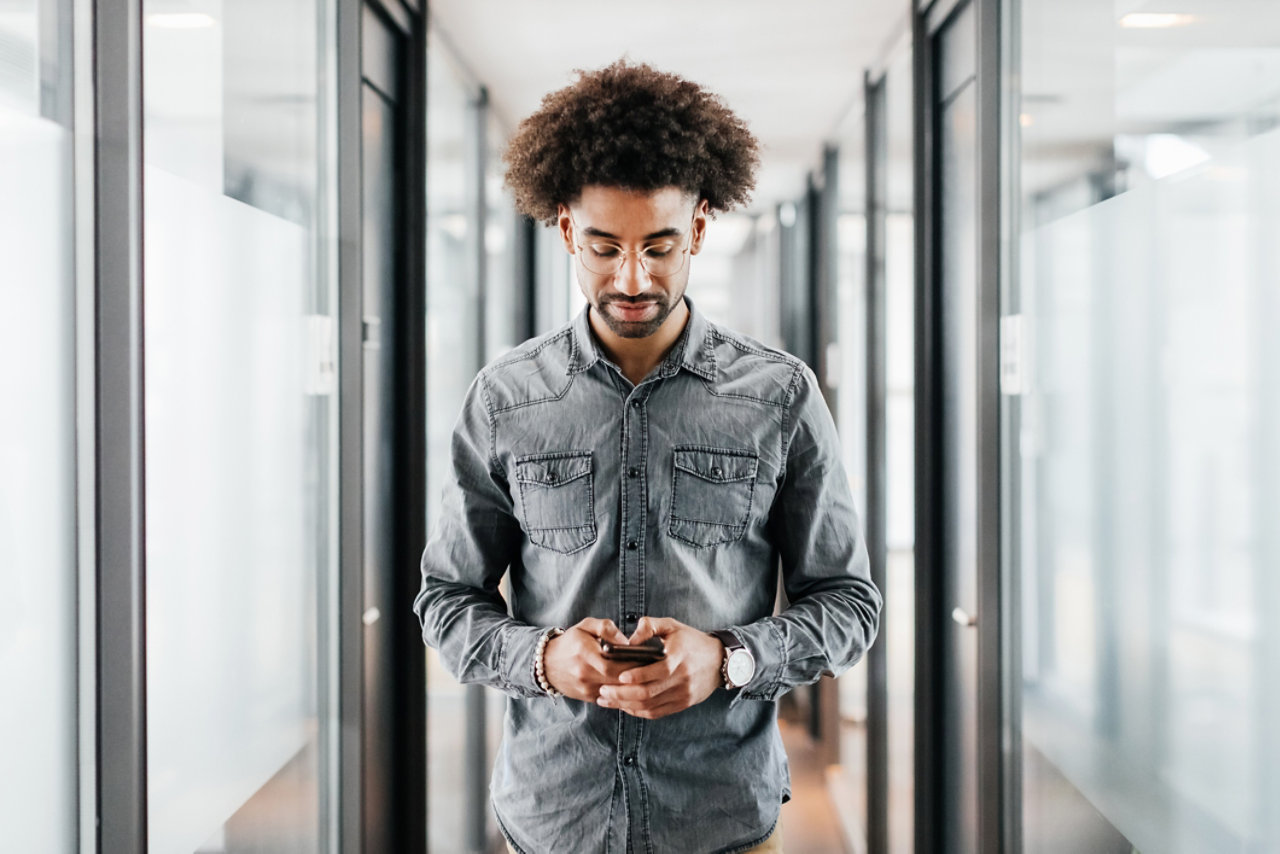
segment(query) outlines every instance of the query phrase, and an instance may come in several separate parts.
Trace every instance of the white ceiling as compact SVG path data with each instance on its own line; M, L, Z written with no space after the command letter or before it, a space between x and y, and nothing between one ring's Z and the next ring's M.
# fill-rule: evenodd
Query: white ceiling
M763 141L762 167L752 208L758 210L800 195L807 172L818 163L823 142L832 138L845 114L860 105L864 68L879 63L905 30L911 0L657 0L641 5L560 0L436 0L431 5L435 26L475 78L486 86L498 118L508 129L536 109L543 95L573 82L573 69L602 67L623 56L686 76L719 93Z

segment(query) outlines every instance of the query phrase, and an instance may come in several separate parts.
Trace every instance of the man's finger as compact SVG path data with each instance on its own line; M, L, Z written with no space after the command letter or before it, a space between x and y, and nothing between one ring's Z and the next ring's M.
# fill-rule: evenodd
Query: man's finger
M624 644L628 642L626 635L622 633L613 621L609 619L593 618L586 618L578 623L577 627L599 638L613 642Z
M649 705L655 699L666 693L672 686L672 680L659 680L637 685L605 685L600 688L600 698L624 708L629 705Z
M677 621L671 618L663 618L644 616L638 621L636 630L632 634L628 642L633 644L642 642L652 637L669 634L676 630L680 625Z
M633 668L625 671L619 675L618 680L620 684L633 685L665 680L671 676L671 667L670 662L664 659L650 664Z
M682 711L688 707L685 703L677 701L655 707L638 710L628 713L635 717L643 718L649 720L654 720Z
M678 692L673 690L645 702L614 703L614 707L631 716L649 719L655 719L690 707L687 698Z

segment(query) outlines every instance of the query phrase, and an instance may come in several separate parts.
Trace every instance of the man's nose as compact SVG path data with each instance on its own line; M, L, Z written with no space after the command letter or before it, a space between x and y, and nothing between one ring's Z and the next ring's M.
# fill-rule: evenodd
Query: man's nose
M629 253L623 257L622 266L615 275L613 284L616 289L629 296L635 296L645 292L651 287L653 283L651 278L641 263L637 255Z

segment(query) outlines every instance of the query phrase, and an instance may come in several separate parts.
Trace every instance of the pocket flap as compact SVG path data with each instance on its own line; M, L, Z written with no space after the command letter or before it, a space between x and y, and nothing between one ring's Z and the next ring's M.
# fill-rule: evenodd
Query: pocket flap
M592 462L591 451L544 454L521 458L516 461L516 477L519 482L551 486L556 486L573 481L592 472Z
M742 451L678 448L675 452L674 461L675 467L709 481L723 483L755 479L758 466L758 457L750 452Z

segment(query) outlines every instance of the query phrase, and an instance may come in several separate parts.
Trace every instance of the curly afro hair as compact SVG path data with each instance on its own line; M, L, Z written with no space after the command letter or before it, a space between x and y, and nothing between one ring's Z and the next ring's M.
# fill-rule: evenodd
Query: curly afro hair
M518 209L535 220L554 225L559 205L575 202L586 185L603 185L645 191L675 186L707 202L711 211L727 211L749 200L759 162L759 143L741 119L731 112L719 97L688 80L652 67L620 60L598 71L579 71L576 83L545 96L539 110L521 122L505 153L507 185L513 189Z

